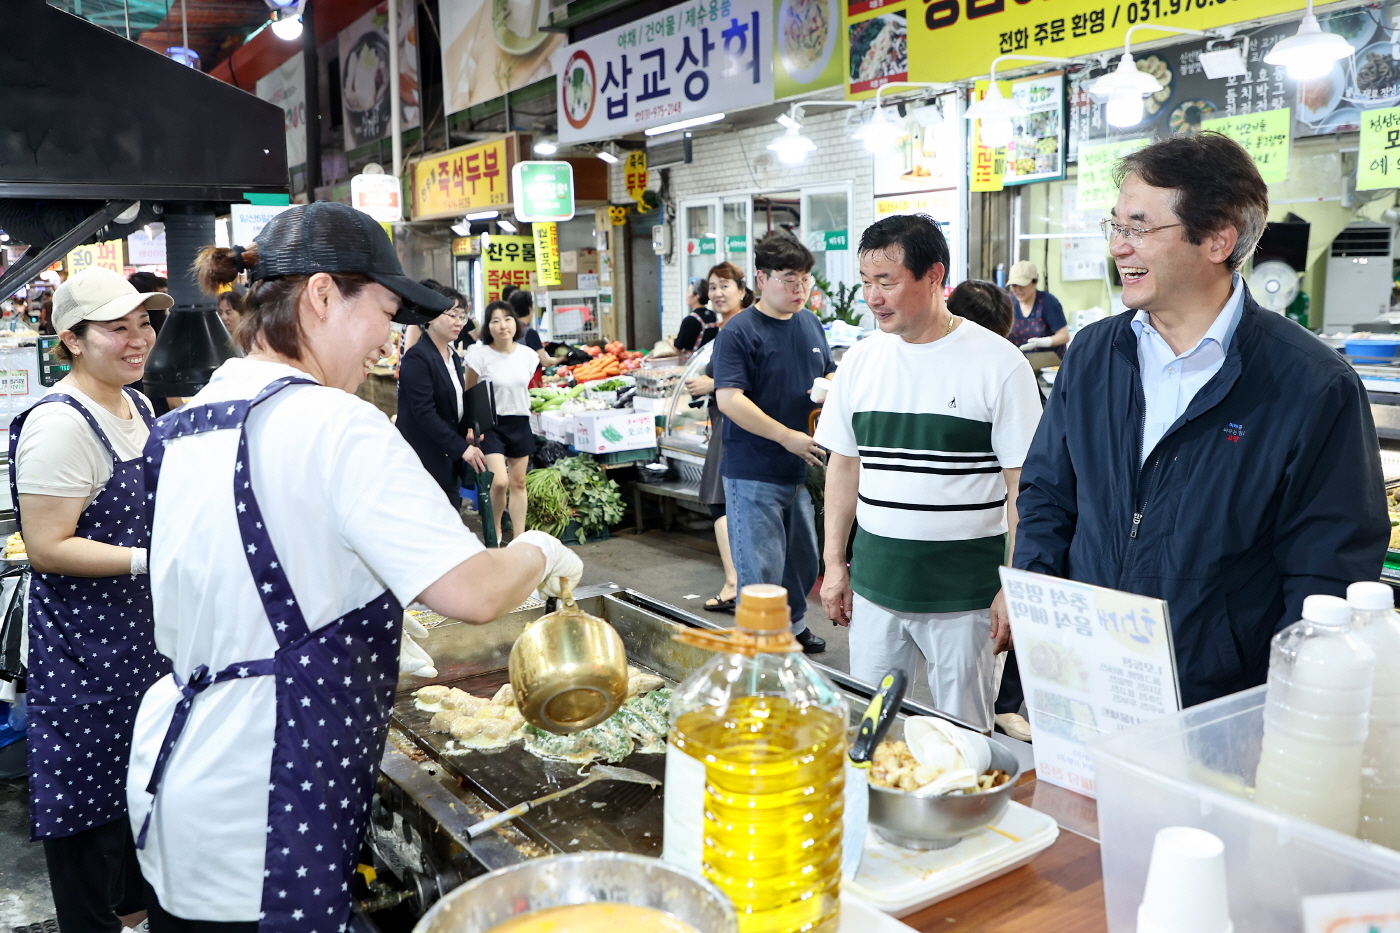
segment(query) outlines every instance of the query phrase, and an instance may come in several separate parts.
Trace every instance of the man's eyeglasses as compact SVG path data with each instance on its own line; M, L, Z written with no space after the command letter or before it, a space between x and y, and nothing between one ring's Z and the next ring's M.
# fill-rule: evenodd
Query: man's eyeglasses
M1148 228L1135 225L1131 226L1119 224L1108 218L1100 221L1099 226L1106 241L1112 244L1116 237L1122 237L1130 246L1139 247L1143 244L1147 235L1165 229L1182 226L1177 223Z
M803 276L780 275L776 276L769 276L784 286L788 291L795 292L800 292L808 288L812 287L815 281L814 277L810 275Z

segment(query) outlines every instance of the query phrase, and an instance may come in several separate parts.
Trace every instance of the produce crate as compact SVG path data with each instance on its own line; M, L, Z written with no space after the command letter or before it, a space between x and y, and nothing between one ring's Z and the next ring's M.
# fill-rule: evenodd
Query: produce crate
M592 455L598 463L606 468L654 460L657 455L657 447L651 447L634 450L622 451Z

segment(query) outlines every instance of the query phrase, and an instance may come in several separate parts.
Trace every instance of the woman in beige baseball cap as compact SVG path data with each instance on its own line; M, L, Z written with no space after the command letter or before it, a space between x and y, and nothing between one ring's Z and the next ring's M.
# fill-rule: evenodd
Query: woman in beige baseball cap
M145 908L145 895L126 811L125 774L139 698L170 666L155 646L146 552L148 535L144 507L144 449L153 416L149 400L127 385L143 377L146 355L156 340L147 309L171 307L169 295L140 293L117 273L96 267L74 275L56 290L52 320L61 342L54 352L72 368L49 394L10 424L11 489L33 570L29 591L28 754L32 838L44 843L59 923L64 930L109 930L116 917L133 926Z

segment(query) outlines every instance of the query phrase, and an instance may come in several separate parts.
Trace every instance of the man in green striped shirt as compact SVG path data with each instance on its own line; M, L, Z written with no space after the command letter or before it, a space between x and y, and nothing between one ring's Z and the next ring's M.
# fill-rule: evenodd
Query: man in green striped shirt
M815 440L829 451L825 504L826 575L821 592L825 611L836 624L850 625L851 674L874 684L893 666L912 674L916 653L924 655L935 707L979 729L992 728L996 653L1008 646L1010 634L1001 600L998 569L1007 557L1008 530L1014 531L1014 499L1021 465L1038 423L1041 407L1034 375L1019 351L1003 337L948 312L942 293L950 254L937 223L923 214L888 217L866 229L859 248L864 295L881 331L863 340L844 357L825 405ZM855 523L854 557L848 570L844 550Z

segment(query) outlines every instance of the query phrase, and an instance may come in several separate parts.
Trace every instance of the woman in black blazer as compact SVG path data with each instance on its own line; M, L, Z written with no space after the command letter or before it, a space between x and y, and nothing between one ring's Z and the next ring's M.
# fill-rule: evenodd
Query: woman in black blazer
M397 427L420 458L426 470L441 485L454 506L460 506L460 463L465 461L478 471L487 469L479 447L469 444L465 437L462 362L452 345L467 318L466 309L457 306L433 319L424 328L424 339L417 340L401 359L397 392L398 404Z

